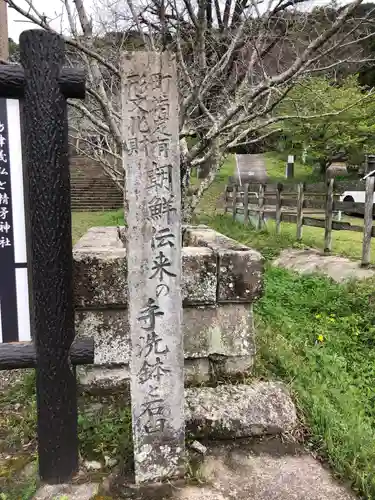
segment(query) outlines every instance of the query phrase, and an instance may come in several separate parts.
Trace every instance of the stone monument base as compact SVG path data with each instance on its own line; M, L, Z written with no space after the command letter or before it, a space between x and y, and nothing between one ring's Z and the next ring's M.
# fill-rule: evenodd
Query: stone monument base
M263 258L260 253L204 226L190 226L183 229L182 268L182 282L185 385L213 384L249 374L252 368L255 352L253 313L253 303L262 293ZM95 340L95 362L93 366L81 367L77 370L82 390L89 392L127 392L129 380L130 340L128 317L127 265L125 243L126 234L124 228L108 227L91 228L79 241L74 249L76 331L78 336L92 336Z

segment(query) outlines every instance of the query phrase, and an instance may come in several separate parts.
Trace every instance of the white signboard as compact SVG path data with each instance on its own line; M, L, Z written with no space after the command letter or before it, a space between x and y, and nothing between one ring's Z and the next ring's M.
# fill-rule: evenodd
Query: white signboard
M0 343L27 341L31 340L30 325L29 293L27 260L23 169L19 101L15 99L6 99L0 98L0 105Z

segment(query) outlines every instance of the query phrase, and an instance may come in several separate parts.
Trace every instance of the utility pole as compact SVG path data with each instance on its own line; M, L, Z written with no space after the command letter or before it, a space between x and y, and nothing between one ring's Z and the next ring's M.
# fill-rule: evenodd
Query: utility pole
M7 61L9 57L8 29L7 14L7 4L5 0L0 0L0 60L4 60Z

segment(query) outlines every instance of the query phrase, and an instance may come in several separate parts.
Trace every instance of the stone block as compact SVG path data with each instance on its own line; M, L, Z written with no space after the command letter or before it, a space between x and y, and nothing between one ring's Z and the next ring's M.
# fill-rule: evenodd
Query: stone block
M90 500L98 494L100 485L97 483L87 483L83 484L61 484L51 485L45 484L39 488L33 498L33 500L52 500L56 499L81 500Z
M74 263L74 292L76 308L103 308L113 306L126 306L128 298L126 250L121 242L113 228L93 228L101 231L90 230L75 246L73 251ZM182 278L181 283L183 304L215 304L216 300L217 280L217 258L213 251L207 248L182 248ZM100 245L106 234L105 229L109 229L108 234L108 241L117 243L112 245Z
M217 277L217 261L216 256L213 251L207 248L195 247L184 247L182 250L182 293L183 305L206 304L216 304Z
M99 249L104 248L123 248L123 245L119 237L120 233L119 228L113 226L111 227L94 227L89 229L80 239L75 245L75 249L90 249L95 248Z
M253 317L251 306L243 304L227 304L219 307L188 307L183 310L182 330L184 338L184 364L186 385L197 385L234 375L249 373L252 368L255 352ZM93 336L95 343L95 365L76 368L81 385L87 392L117 392L128 388L130 352L130 340L127 310L76 311L76 331L78 336Z
M185 358L184 363L184 375L185 385L199 385L204 384L210 382L211 376L211 369L210 362L208 358Z
M205 226L197 226L195 227L186 227L184 237L186 245L191 246L201 246L209 248L216 254L219 268L218 276L217 303L234 302L251 302L262 294L262 278L264 270L264 259L260 253L252 249Z
M251 306L240 304L229 304L210 308L206 307L195 308L191 307L183 309L183 322L184 348L186 356L191 357L199 357L215 355L232 356L253 356L255 351L253 316Z
M252 302L261 295L262 291L263 283L264 261L260 253L249 249L247 251L227 250L219 250L219 271L217 297L217 303L234 302Z
M210 248L216 252L224 250L239 250L246 251L250 248L204 225L200 225L198 226L186 226L184 233L184 246L198 246Z
M102 394L121 393L125 402L130 402L130 370L128 365L113 365L111 366L93 365L81 366L77 367L77 375L79 386L81 391L91 394ZM210 382L212 375L212 371L211 364L208 358L196 358L192 359L186 358L184 365L184 379L185 385L200 385Z
M102 308L115 305L126 305L128 297L127 282L127 275L126 252L124 248L115 248L111 247L95 248L82 247L76 246L73 252L74 292L75 308L93 307Z
M185 408L186 430L197 438L205 437L231 439L290 432L297 424L296 409L288 392L283 384L274 382L256 382L251 385L220 385L216 387L197 387L185 389Z
M87 366L78 366L76 370L79 388L83 391L92 394L108 394L121 392L124 396L124 401L130 401L130 373L128 365L122 366L117 366L115 365L110 367L102 366L89 365Z
M255 351L253 316L251 306L243 304L227 304L217 307L189 307L183 309L182 333L183 331L185 358L202 358L216 355L228 357L240 356L253 358ZM130 359L130 341L128 315L126 309L112 309L114 310L76 311L76 335L93 337L95 342L95 365L117 365L128 364Z
M86 336L94 339L95 350L94 353L94 362L98 365L116 365L129 364L131 350L129 329L128 314L126 309L117 309L112 310L108 309L107 310L85 311L76 310L75 319L76 335L82 337Z

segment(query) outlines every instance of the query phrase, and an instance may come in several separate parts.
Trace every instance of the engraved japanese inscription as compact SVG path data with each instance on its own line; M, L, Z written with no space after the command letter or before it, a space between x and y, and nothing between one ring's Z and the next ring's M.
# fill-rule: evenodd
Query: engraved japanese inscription
M136 482L173 477L181 474L184 448L183 381L183 347L181 331L182 306L180 280L181 270L180 181L178 139L178 100L175 64L172 56L166 53L137 53L125 53L122 61L123 77L123 124L124 166L126 173L126 190L128 235L127 248L128 262L129 318L132 342L131 375L132 413Z

